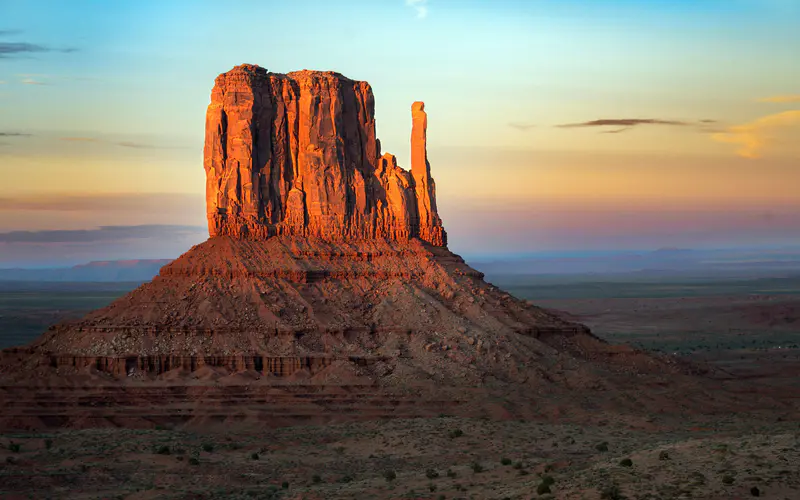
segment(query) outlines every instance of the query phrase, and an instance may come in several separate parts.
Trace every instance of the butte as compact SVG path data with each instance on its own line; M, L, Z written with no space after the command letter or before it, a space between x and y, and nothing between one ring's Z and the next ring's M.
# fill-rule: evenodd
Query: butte
M3 353L1 402L15 401L0 423L4 427L85 426L102 421L139 427L169 420L200 423L238 418L276 424L300 421L441 414L517 417L563 412L563 406L637 408L644 404L635 394L648 384L665 394L665 380L687 375L687 367L675 360L605 343L584 327L517 298L482 280L484 276L447 248L447 235L437 211L436 190L426 152L427 116L423 102L412 103L411 170L401 168L392 154L383 154L376 135L373 92L369 84L331 72L305 71L277 74L247 63L217 76L206 115L204 161L209 238L161 269L157 277L106 307L75 321L54 326L30 345ZM88 415L67 410L76 400L101 402L102 410ZM670 406L669 397L647 397L649 406ZM630 387L632 396L608 396L620 387ZM702 401L708 394L700 387L687 397Z

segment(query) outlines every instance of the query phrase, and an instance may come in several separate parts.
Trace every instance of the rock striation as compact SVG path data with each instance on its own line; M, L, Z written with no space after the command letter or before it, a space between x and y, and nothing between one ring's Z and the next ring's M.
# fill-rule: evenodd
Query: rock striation
M204 163L207 176L206 193L209 234L262 239L277 235L313 237L329 241L387 238L400 241L416 237L436 246L446 246L446 235L436 209L435 186L427 159L426 144L427 119L422 102L412 105L412 173L398 167L395 156L380 153L380 143L376 137L373 94L369 83L349 79L335 72L303 71L282 74L272 73L258 66L245 64L217 77L207 112Z

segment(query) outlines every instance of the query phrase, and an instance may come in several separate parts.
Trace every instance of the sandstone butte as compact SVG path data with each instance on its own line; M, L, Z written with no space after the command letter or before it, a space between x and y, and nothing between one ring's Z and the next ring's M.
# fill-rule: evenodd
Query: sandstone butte
M396 157L387 153L380 156L380 143L376 137L373 94L369 83L351 80L335 72L302 71L286 74L275 74L255 65L242 65L216 78L206 117L204 165L207 176L206 194L209 236L225 235L241 238L265 238L276 235L315 237L327 240L355 240L369 238L386 238L397 240L417 238L437 246L446 246L446 235L436 209L434 180L431 176L426 147L427 118L423 102L412 104L411 173L397 166Z
M161 269L157 277L114 302L77 320L55 325L30 345L4 351L0 359L0 404L15 402L0 419L0 428L58 425L90 425L70 411L77 401L101 400L108 421L136 424L174 418L202 418L203 411L211 415L219 401L252 406L252 415L280 414L281 423L310 418L309 413L335 418L338 401L347 408L339 415L405 416L440 413L444 405L465 414L485 414L499 397L508 402L502 412L542 411L542 393L567 397L584 394L592 408L610 404L602 391L626 386L634 373L639 385L650 379L660 390L690 369L678 361L603 342L584 327L497 289L446 247L447 237L437 212L436 191L426 152L427 116L422 102L412 104L411 172L399 167L393 155L382 154L375 133L374 100L370 86L332 72L302 71L281 75L253 65L241 65L217 77L207 111L204 155L209 238ZM706 389L698 388L674 396L704 404L714 400ZM187 415L182 408L191 394L204 399ZM649 402L631 393L629 406L640 408ZM198 393L190 390L200 379L212 384ZM280 398L269 390L281 386Z

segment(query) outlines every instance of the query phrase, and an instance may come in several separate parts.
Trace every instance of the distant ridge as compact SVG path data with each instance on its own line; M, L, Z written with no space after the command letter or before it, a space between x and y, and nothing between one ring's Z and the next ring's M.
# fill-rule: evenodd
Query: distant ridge
M88 263L65 268L19 269L21 268L0 269L0 281L45 281L68 282L136 282L143 283L152 279L162 267L170 263L173 259L143 259L141 260L128 260L94 261Z

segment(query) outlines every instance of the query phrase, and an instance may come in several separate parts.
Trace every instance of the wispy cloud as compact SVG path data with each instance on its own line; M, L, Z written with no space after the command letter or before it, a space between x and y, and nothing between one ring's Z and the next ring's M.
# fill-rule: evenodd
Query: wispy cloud
M39 86L47 85L51 85L48 83L40 80L36 80L31 78L26 78L21 80L21 83L27 85L41 85Z
M600 127L624 127L628 128L645 125L687 126L692 124L691 123L683 121L648 118L642 119L624 118L626 119L599 119L585 122L556 125L559 128L577 128Z
M729 127L726 131L712 135L712 139L719 142L733 144L740 147L735 151L737 155L744 158L753 159L761 157L765 149L776 142L781 132L790 129L800 127L800 110L791 110L762 117L750 123Z
M6 84L8 82L0 80L0 85Z
M202 211L205 201L204 196L200 194L186 193L62 193L56 192L44 194L23 194L0 196L0 212L6 211L27 211L88 212L92 213L129 212L139 213L154 210L170 212L174 209Z
M405 0L405 4L415 10L417 18L423 19L427 17L428 13L428 0Z
M101 226L95 229L75 230L16 231L0 233L0 244L51 243L75 243L102 242L137 239L161 238L165 237L174 238L174 236L203 234L206 228L199 226L173 225L138 225L136 226Z
M536 127L536 125L528 123L522 122L512 122L508 123L509 128L510 127L521 131L526 131Z
M800 102L800 94L795 94L793 95L784 95L772 96L758 99L757 102L772 103L796 103Z
M4 132L0 131L0 137L28 137L32 135L28 133L10 132Z
M25 42L0 42L0 59L20 57L24 57L31 54L52 52L63 53L69 53L77 51L75 47L61 48L55 48L35 43ZM5 37L20 34L21 30L0 30L0 37Z
M164 149L164 148L157 146L129 141L109 141L91 137L63 137L59 140L70 142L76 142L97 143L110 144L122 147L138 149Z

